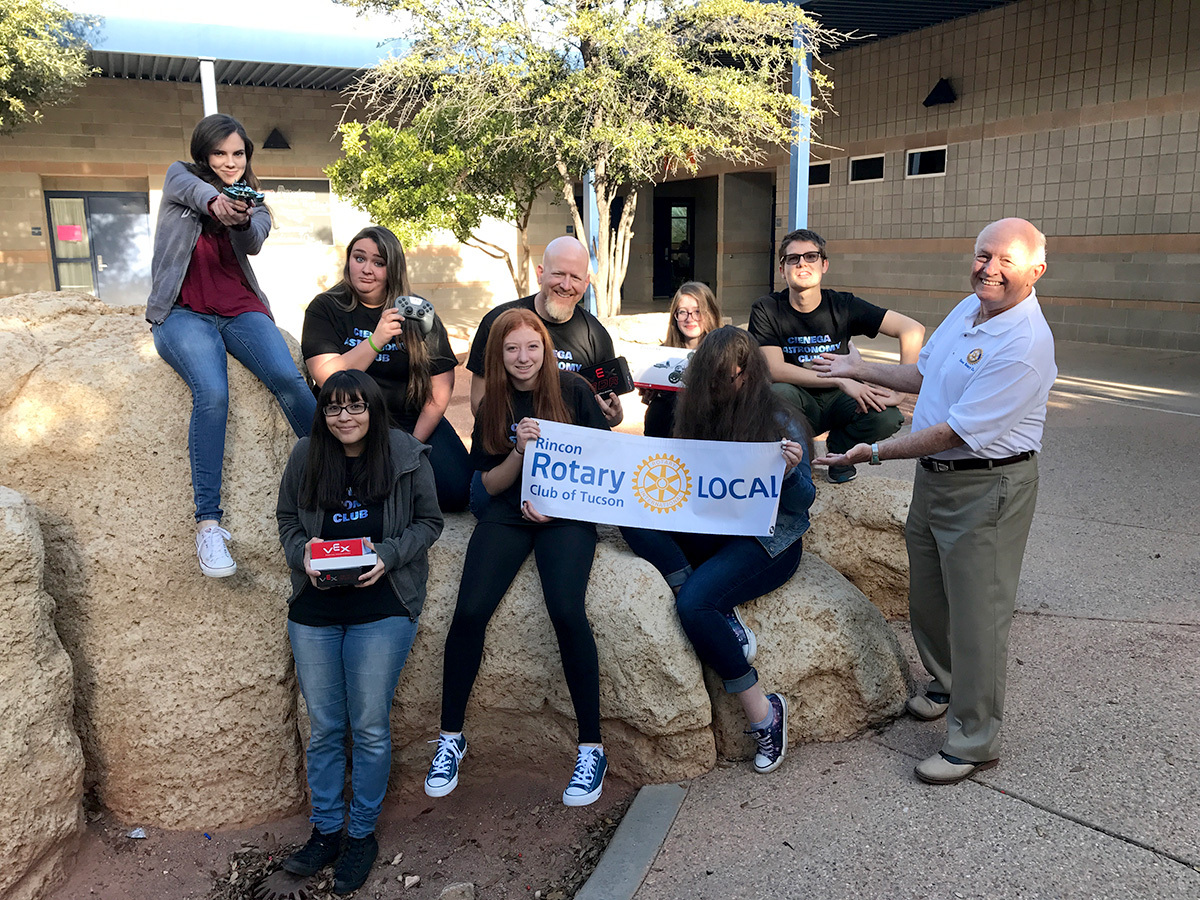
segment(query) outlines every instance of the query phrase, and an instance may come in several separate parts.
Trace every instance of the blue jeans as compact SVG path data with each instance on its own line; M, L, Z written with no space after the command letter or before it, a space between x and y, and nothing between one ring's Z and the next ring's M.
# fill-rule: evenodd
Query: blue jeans
M798 539L772 559L756 538L740 536L679 534L638 528L621 528L622 533L632 550L657 568L672 588L678 588L676 606L681 623L701 662L711 667L722 678L726 692L737 693L753 687L758 681L757 672L746 661L740 645L725 618L736 606L770 592L788 581L797 569L802 555L802 540Z
M349 835L358 839L373 833L388 784L391 760L390 712L396 685L417 631L417 622L400 615L368 623L344 626L309 626L287 621L300 687L306 703L311 725L311 735L307 753L307 774L313 810L310 820L323 835L341 831L346 818L344 796L346 761L345 740L348 731L352 737L352 796L349 812Z
M264 313L248 312L232 317L198 313L177 304L162 323L151 327L155 345L160 356L179 374L192 392L193 404L189 428L189 453L197 521L222 518L221 488L229 394L227 366L227 352L244 365L274 394L297 437L309 435L316 407L315 398L295 364L275 323Z

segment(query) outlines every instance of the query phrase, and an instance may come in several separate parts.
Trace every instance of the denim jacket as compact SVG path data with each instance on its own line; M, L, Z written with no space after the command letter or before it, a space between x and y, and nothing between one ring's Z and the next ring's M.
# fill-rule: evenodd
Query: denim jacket
M152 262L152 284L146 311L146 320L155 325L161 324L170 313L177 300L202 228L202 216L207 214L208 205L218 194L217 189L192 173L184 163L176 161L167 170L157 221ZM269 310L269 304L249 263L248 256L258 254L271 228L271 213L265 206L254 206L247 227L229 229L232 247L249 286Z
M442 533L443 519L436 497L436 490L429 456L430 448L405 432L393 428L390 432L391 455L394 478L392 491L383 501L383 539L375 544L376 552L385 565L386 577L412 620L419 616L425 599L428 574L428 549ZM307 459L309 441L307 437L299 440L292 451L282 478L276 512L280 539L291 574L292 587L289 606L309 582L304 567L304 548L309 539L320 535L324 522L325 510L299 507L299 494Z
M803 459L785 476L782 486L774 531L769 535L756 538L773 559L802 537L810 526L808 511L815 497L808 447L809 443L807 431L803 425L788 415L780 421L781 426L789 439L801 444L803 448Z

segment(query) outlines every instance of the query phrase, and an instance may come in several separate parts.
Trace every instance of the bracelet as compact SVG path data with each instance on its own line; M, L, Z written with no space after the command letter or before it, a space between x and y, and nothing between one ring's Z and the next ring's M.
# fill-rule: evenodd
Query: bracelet
M373 340L373 333L368 335L367 342L371 348L377 353L382 353L382 350L374 345Z
M524 455L524 451L520 450L516 445L514 445L514 449L518 455L523 457Z

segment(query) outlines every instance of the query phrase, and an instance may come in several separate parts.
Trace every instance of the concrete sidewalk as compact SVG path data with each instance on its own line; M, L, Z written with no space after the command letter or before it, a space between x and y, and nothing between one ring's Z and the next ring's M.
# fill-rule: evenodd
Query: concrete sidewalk
M624 841L662 843L641 885L608 878L620 867L602 865L588 886L589 897L628 897L634 889L638 900L730 900L734 898L1200 898L1200 492L1196 458L1200 433L1200 355L1058 343L1060 376L1050 400L1038 506L1025 562L1011 642L1004 744L1000 766L955 787L931 787L917 782L911 767L939 748L945 725L902 718L850 742L793 746L779 772L759 777L746 762L722 767L690 784L668 833L630 826L609 849L615 863ZM904 622L893 625L909 654L914 683L926 681ZM911 479L913 464L905 461L861 473Z

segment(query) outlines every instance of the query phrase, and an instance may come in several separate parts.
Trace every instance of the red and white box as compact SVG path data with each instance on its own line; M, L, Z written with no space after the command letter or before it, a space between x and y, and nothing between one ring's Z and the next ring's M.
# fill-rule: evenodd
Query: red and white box
M366 545L365 538L328 541L317 541L312 544L310 550L311 566L319 572L317 580L320 587L344 586L356 584L360 575L377 564L377 554Z

